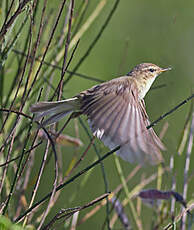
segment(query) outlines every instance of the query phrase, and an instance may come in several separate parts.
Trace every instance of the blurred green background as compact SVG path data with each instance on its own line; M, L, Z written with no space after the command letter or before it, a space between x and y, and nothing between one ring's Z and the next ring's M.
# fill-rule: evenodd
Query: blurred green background
M156 86L165 84L165 87L149 91L145 99L146 103L147 111L151 121L153 121L192 94L194 83L194 66L193 62L194 58L194 1L159 0L157 1L130 0L132 1L121 0L113 17L97 43L90 54L77 71L77 72L104 80L109 80L115 77L123 75L130 71L135 65L144 62L151 62L163 67L172 66L172 71L162 74L155 82L153 86ZM98 166L85 176L81 177L62 191L59 199L49 215L48 220L61 208L67 208L81 205L86 203L105 192L105 186L100 166ZM176 192L182 193L183 185L183 176L185 153L180 156L177 155L177 148L183 131L186 118L190 108L190 103L188 103L157 124L155 130L159 134L166 121L169 126L163 140L168 150L163 154L165 159L165 166L169 165L170 156L175 155L175 171L177 186ZM78 48L69 68L71 71L89 46L100 29L111 9L115 1L107 0L103 9L92 25L81 38ZM96 84L97 83L74 76L65 86L63 95L66 99ZM115 165L114 157L112 156L103 162L108 182L109 191L114 190L121 183ZM90 229L96 230L100 229L105 219L106 213L105 207L93 217L77 228L81 230ZM53 166L53 161L50 161L41 182L41 186L42 190L38 193L37 200L47 193L49 188L52 186L54 173ZM139 183L142 177L146 177L157 171L157 167L143 167L131 181L127 187L131 190ZM64 173L66 171L69 164L75 151L70 147L62 148L62 154ZM144 229L149 229L150 223L152 219L153 210L145 207L142 214ZM79 171L91 163L96 157L96 153L91 148L84 160L74 173ZM80 138L84 145L78 152L78 157L83 152L89 142L89 140L84 130L80 127L79 131ZM93 11L100 0L89 0L86 14L82 23L84 23ZM61 1L48 1L47 12L53 7L53 15L57 12ZM168 190L171 188L171 175L164 175L162 190ZM120 162L126 176L136 166L120 160ZM11 70L7 72L4 80L7 90L12 79L14 66L10 66ZM44 147L39 147L39 152L36 152L36 159L37 165L33 170L36 175L42 157L41 153ZM75 136L74 122L72 120L63 133ZM99 141L95 140L101 156L109 150ZM189 188L189 201L193 198L194 189L191 185ZM57 83L60 78L60 71L55 70L54 78ZM80 4L84 1L75 1L75 16ZM130 221L130 216L129 205L124 208ZM154 182L146 188L156 188L156 182ZM119 221L113 229L122 229ZM85 210L80 213L81 218L89 210ZM15 48L20 48L24 45L20 42ZM63 19L59 23L59 28L62 28ZM53 23L55 17L53 16L49 23ZM122 193L120 197L121 200L126 196ZM5 66L11 63L8 58ZM60 30L58 30L55 37L59 36ZM59 225L57 229L66 229ZM194 183L193 176L189 183ZM25 37L26 30L21 35ZM29 188L29 196L31 193L31 188ZM192 167L189 173L193 173ZM86 124L86 118L82 117L85 122ZM59 123L62 127L63 121Z

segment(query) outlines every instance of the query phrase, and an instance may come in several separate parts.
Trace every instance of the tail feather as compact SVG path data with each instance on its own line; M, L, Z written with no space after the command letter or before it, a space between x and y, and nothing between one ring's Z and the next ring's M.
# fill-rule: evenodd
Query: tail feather
M55 123L60 120L64 117L71 112L73 111L66 111L68 112L63 112L55 114L51 116L49 116L49 118L44 121L43 121L42 125L45 126L51 125L51 124Z
M79 100L77 97L69 99L55 102L40 102L35 104L31 106L30 111L35 114L35 120L40 120L42 117L47 116L49 117L43 122L43 125L49 125L56 122L61 119L68 114L72 112L76 111L80 109L80 105Z

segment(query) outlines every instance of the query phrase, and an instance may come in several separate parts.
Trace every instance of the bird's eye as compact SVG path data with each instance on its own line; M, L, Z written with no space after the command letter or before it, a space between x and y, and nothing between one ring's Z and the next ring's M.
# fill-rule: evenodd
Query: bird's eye
M149 69L150 72L154 72L156 70L152 68Z

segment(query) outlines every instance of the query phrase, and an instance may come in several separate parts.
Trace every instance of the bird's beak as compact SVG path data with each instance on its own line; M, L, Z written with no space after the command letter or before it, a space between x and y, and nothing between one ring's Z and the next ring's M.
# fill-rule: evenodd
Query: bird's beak
M161 68L161 72L165 72L171 70L173 68L169 67L167 68Z

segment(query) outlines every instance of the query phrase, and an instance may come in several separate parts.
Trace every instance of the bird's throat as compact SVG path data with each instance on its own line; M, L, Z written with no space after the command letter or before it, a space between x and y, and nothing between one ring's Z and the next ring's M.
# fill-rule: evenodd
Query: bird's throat
M155 77L150 78L145 80L144 78L141 82L137 82L138 88L138 90L139 98L142 99L144 98L146 94L149 90L155 79Z

